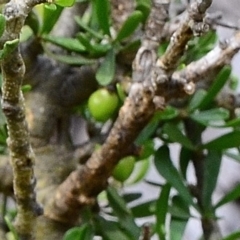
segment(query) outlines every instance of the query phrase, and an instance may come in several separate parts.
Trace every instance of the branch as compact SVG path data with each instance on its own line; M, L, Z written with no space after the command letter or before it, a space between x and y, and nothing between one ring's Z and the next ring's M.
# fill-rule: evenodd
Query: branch
M24 101L21 89L21 85L25 70L24 63L18 48L18 47L1 60L1 66L3 79L2 92L2 108L7 120L7 124L9 137L7 142L9 147L14 178L13 182L14 188L14 193L16 197L18 213L16 219L16 229L19 235L20 239L32 239L34 230L36 217L43 212L38 204L37 205L34 189L36 181L34 177L33 168L35 159L29 140L29 134L26 121L25 122ZM19 35L27 15L35 4L46 2L42 0L27 0L23 1L19 0L17 1L11 1L5 5L3 13L6 19L6 28L0 42L1 47L8 41L19 39Z
M128 97L119 112L118 117L108 137L105 142L99 150L95 151L85 165L70 174L70 175L59 187L55 196L51 201L47 208L45 213L49 218L63 222L67 222L71 219L73 223L77 221L79 212L78 212L83 206L94 204L97 195L106 188L108 178L111 174L113 169L120 159L126 153L128 148L151 118L157 109L163 109L163 99L155 96L158 88L162 86L162 82L157 80L162 79L166 80L169 76L165 73L170 73L175 67L185 48L186 42L195 34L190 26L192 21L191 15L195 19L198 15L198 23L200 23L200 17L204 17L201 4L193 4L189 11L189 15L186 22L182 23L179 31L174 35L167 51L159 61L158 69L160 76L156 73L156 54L154 50L157 46L153 35L150 40L154 44L148 45L151 47L140 48L135 61L133 77L134 82L132 86ZM146 27L146 32L150 31L152 22L158 24L154 18L151 18L152 14ZM160 1L154 1L152 11L155 11L154 7L164 7ZM187 37L183 36L187 33ZM201 10L198 9L198 5Z

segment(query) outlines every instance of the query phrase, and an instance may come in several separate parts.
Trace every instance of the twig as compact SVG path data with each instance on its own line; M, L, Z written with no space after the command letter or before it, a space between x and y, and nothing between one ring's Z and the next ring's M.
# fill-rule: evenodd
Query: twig
M29 134L26 121L25 122L24 101L21 89L21 84L25 70L24 63L18 48L17 48L1 60L1 66L3 79L2 94L2 108L7 120L7 125L9 137L7 142L9 147L14 178L13 182L14 188L14 193L16 197L18 213L16 219L16 229L20 239L33 239L33 235L35 226L35 221L37 216L42 213L41 207L36 203L36 195L34 189L36 181L33 172L34 156L29 139ZM39 3L46 2L42 0L21 0L17 1L11 1L5 5L3 13L6 19L6 29L0 41L1 48L8 41L19 39L19 35L27 15L33 6Z

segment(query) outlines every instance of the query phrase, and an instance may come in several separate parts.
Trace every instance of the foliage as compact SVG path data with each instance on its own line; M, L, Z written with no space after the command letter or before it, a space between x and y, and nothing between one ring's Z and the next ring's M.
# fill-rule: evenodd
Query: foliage
M218 104L217 98L227 86L232 75L230 66L225 66L205 89L199 88L193 95L186 98L183 104L174 103L168 104L163 111L157 111L146 126L142 130L135 142L138 150L134 160L135 164L129 176L121 178L121 182L111 177L109 187L98 196L99 211L95 214L88 208L83 215L83 223L79 226L69 229L64 236L63 240L89 240L96 236L100 236L104 239L109 240L117 239L134 240L145 234L144 227L138 224L138 219L151 216L155 216L155 221L146 227L153 235L157 235L159 239L167 239L167 235L173 240L182 238L188 221L192 218L214 220L218 217L216 211L224 205L239 198L240 194L239 184L227 193L216 203L212 201L213 194L216 187L223 156L226 155L239 162L239 154L232 154L232 148L239 152L240 138L240 119L233 110ZM150 1L136 0L136 7L117 31L113 32L110 4L108 0L98 0L86 1L90 6L82 16L76 16L75 20L81 30L73 37L54 37L51 32L62 13L64 7L73 5L75 1L57 0L50 4L46 4L38 7L37 18L30 19L26 22L31 29L32 35L40 40L46 54L51 58L59 62L78 67L84 65L90 65L99 63L96 76L99 88L105 87L117 93L122 106L128 93L122 83L117 81L115 76L119 66L118 57L122 54L136 52L140 45L140 41L132 37L136 31L140 29L145 22L150 11ZM195 38L188 44L188 48L179 65L179 69L196 60L206 55L216 44L217 37L216 32L212 30L205 35ZM139 192L127 194L124 189L139 183L155 187L160 190L158 197L145 202L140 201L143 193ZM187 172L191 163L195 166L195 172L202 171L203 179L197 179L198 195L188 181ZM89 109L86 103L82 103L77 109L89 124L93 124L96 128L104 125L95 121L89 113ZM2 154L6 154L6 124L2 112L0 118L1 125L0 132L0 150ZM202 137L211 127L229 131L205 143ZM0 59L14 49L19 42L14 41L6 43L0 53ZM177 165L172 161L171 154L173 144L177 144L180 148ZM148 180L148 173L150 169L155 169L159 178L164 180L161 182L153 182ZM50 43L64 50L59 53L52 52L46 47ZM239 231L223 238L227 240L239 238ZM0 36L4 30L4 18L0 14ZM158 48L158 54L163 54L166 49L164 44ZM110 118L115 119L111 112L111 116L103 117L104 121ZM193 207L198 214L192 214L190 210ZM197 165L202 167L202 170L196 169ZM124 167L120 170L125 174Z

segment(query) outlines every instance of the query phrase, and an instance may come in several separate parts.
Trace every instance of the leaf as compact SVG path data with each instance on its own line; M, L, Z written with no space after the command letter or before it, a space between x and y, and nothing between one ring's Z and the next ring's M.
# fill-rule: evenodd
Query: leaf
M157 201L156 202L156 214L155 212L156 218L156 231L159 237L159 239L164 240L166 239L166 228L165 226L167 213L168 209L168 205L170 193L171 186L167 183L162 187L160 195Z
M240 231L235 231L237 232L232 233L229 235L223 238L222 240L239 240L240 238Z
M216 186L217 181L221 163L222 155L220 152L216 151L209 151L208 154L204 160L204 166L203 175L204 173L203 180L203 186L202 201L203 209L205 213L209 213L210 210L211 212L212 206L212 195L214 190Z
M189 149L194 149L194 147L190 140L182 133L176 125L177 124L170 123L166 123L163 127L163 132L167 134L169 139L170 140L174 142L178 142L179 143L183 146Z
M236 131L231 132L221 136L207 143L202 145L201 147L202 149L217 150L222 150L230 148L239 147L240 145L240 131L236 130Z
M184 234L187 224L188 221L186 220L181 220L173 218L172 217L170 224L170 239L172 240L176 240L183 239Z
M128 236L120 227L118 222L108 221L102 217L98 216L97 219L96 225L104 240L112 240L116 239L127 240L135 240Z
M92 240L94 235L93 228L92 226L88 224L85 224L80 227L75 227L68 230L65 234L63 238L63 240Z
M140 203L137 205L133 207L131 207L131 211L134 217L137 218L141 218L151 216L155 214L156 206L156 200L152 200L142 203Z
M123 197L124 201L128 202L127 203L137 200L142 197L142 193L126 193L122 195L124 196Z
M156 131L160 121L169 120L176 118L179 114L179 112L176 108L169 106L167 106L163 111L155 113L153 117L147 125L141 132L137 139L136 140L136 144L141 145L145 143L152 135Z
M215 125L221 121L228 119L230 114L228 110L223 108L214 108L216 109L212 109L204 111L199 112L197 111L191 114L190 117L191 118L195 121L206 126L213 125ZM214 123L216 124L213 124Z
M214 209L216 209L226 204L239 198L240 196L240 184L237 185L237 186L232 189L232 190L227 193L215 204Z
M182 174L185 179L186 179L187 171L188 166L191 160L192 155L192 151L184 147L181 148L180 157L180 169Z
M117 190L112 187L108 187L107 190L107 196L109 203L112 208L114 212L117 216L119 220L118 221L122 229L126 230L125 231L133 240L138 239L138 238L140 234L140 230L138 226L136 224L134 220L134 218L130 210L130 209L127 208L126 204L123 199L123 198L119 196Z
M198 107L199 109L203 109L209 106L209 104L213 101L216 96L226 83L230 76L231 72L231 67L229 66L225 66L218 74L212 85L208 90L206 95L203 99L201 103L200 103Z
M70 7L74 5L75 1L76 0L54 0L55 3L60 6L65 7Z
M74 18L78 25L93 36L94 37L101 40L105 37L104 36L91 28L83 22L81 18L77 16L74 17Z
M64 37L61 37L57 36L57 37L49 35L43 35L41 38L45 41L46 41L50 42L54 44L70 51L76 52L80 52L81 53L86 51L86 48L76 39Z
M14 240L18 240L21 238L19 238L16 230L14 226L13 225L13 224L10 219L9 216L5 215L7 216L4 216L4 219L6 224L10 231L13 235L14 236Z
M104 34L111 35L110 32L110 25L109 21L110 15L109 11L110 11L109 1L107 0L94 0L94 1L96 8L96 12L98 20L99 25L102 30L103 30Z
M143 16L143 22L144 24L147 19L149 15L151 7L151 1L147 0L139 0L135 1L137 2L136 10L138 10L142 12Z
M137 10L131 14L123 24L121 28L118 33L116 38L115 41L121 41L126 38L130 36L136 29L140 23L141 23L143 19L143 13Z
M52 58L60 62L65 63L71 65L79 66L84 65L88 65L96 63L96 61L91 59L85 58L80 55L68 55L58 54L52 53L48 51L45 51L45 53Z
M156 151L154 162L157 170L165 179L169 184L177 190L179 194L184 200L188 205L192 205L193 206L197 209L197 205L193 202L193 198L190 193L187 187L183 178L179 173L178 171L174 166L170 158L169 149L167 146L162 146Z
M170 214L172 215L172 219L177 219L183 221L187 221L191 216L190 212L189 207L184 200L180 195L177 195L173 196L171 201L171 205L169 209Z
M198 107L203 100L206 95L207 95L207 91L203 89L200 89L196 91L196 92L191 99L191 101L189 103L188 108L190 112L191 112L198 108Z
M3 14L0 14L0 38L2 36L5 30L6 20Z
M4 58L9 54L13 52L17 47L19 43L19 39L15 39L10 41L5 42L2 50L0 50L0 60Z
M105 55L112 49L110 44L103 44L91 43L91 40L86 34L80 33L76 35L78 36L77 37L80 42L85 48L88 52L91 57L98 57L98 58Z
M40 25L38 16L35 11L31 11L28 15L26 19L25 24L29 26L34 34L37 35L40 29Z
M111 83L114 77L115 73L115 54L113 49L112 49L110 50L109 50L100 66L97 71L96 76L96 78L100 85L105 86Z
M55 25L62 12L63 8L63 7L54 5L56 6L56 9L54 10L47 8L48 4L46 4L44 5L43 16L43 24L41 28L40 34L46 34L50 32Z

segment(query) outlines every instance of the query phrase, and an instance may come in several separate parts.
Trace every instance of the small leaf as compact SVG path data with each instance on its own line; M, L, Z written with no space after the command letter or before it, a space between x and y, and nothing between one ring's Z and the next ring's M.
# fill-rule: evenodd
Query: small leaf
M145 143L157 129L159 125L160 120L161 121L173 119L178 116L179 112L176 108L169 106L167 106L163 111L155 113L153 117L147 125L141 132L137 139L136 140L136 144L141 145Z
M23 93L29 92L32 88L32 86L28 84L26 84L22 86L21 89Z
M53 4L51 4L55 6L55 9L51 9L47 6L49 6L49 4L45 4L44 6L43 13L43 25L42 25L40 33L43 34L45 33L46 34L50 32L55 25L62 12L63 8L64 7L57 6Z
M108 187L107 190L107 197L112 208L115 214L117 215L119 224L120 224L121 228L125 230L129 236L133 239L138 239L138 238L140 234L140 230L138 226L137 226L135 222L132 214L130 209L128 209L125 202L122 197L120 197L117 191L117 190L112 187Z
M215 204L214 209L216 209L226 204L239 198L240 196L240 184L237 185L237 186L233 188L230 192L227 193Z
M131 207L131 211L134 217L137 218L141 218L150 216L154 215L156 208L156 200L152 200L150 201L146 201L148 202L141 203L133 207Z
M98 215L96 225L98 229L97 229L100 233L103 238L101 239L108 240L120 239L127 240L134 240L126 234L119 224L118 222L108 221L102 217L99 217Z
M109 10L110 11L109 1L107 0L94 0L94 2L96 5L96 12L98 20L99 25L102 30L103 30L104 34L106 34L110 36L110 24L109 22L110 14Z
M212 208L212 195L214 190L216 186L218 176L220 168L221 163L222 155L220 152L214 151L209 151L208 154L204 160L204 167L203 174L204 172L203 181L203 188L202 199L203 209L207 214Z
M178 142L179 143L185 147L189 149L194 149L194 147L190 140L182 133L176 125L177 124L170 123L166 123L163 127L163 132L167 134L169 139L170 140L174 142Z
M237 232L232 233L229 235L223 238L222 240L239 240L240 238L240 231L235 231Z
M2 50L0 50L0 60L4 58L9 54L14 51L17 47L19 43L19 39L15 39L10 41L5 42Z
M105 86L111 83L114 78L115 72L115 54L113 49L112 49L110 50L109 50L102 63L97 71L96 76L96 78L100 85Z
M156 218L156 231L159 237L159 239L164 240L166 239L166 228L165 226L167 213L168 209L168 205L170 193L171 186L167 183L162 187L160 195L156 203L156 214L155 212Z
M91 28L84 23L81 18L76 16L75 18L74 18L78 25L93 36L94 37L101 40L105 37L104 36Z
M177 219L182 221L186 221L191 217L192 217L189 210L189 207L186 203L182 198L180 195L176 195L172 197L171 204L169 211L172 216L172 219Z
M215 108L217 109L212 109L204 111L198 112L197 111L191 114L190 117L195 121L200 123L206 126L212 125L210 126L217 126L220 122L229 118L229 114L230 115L228 110L223 108Z
M6 22L5 18L3 14L0 14L0 38L3 34L5 29Z
M65 234L63 238L63 240L92 240L94 235L93 231L93 227L92 226L88 224L85 224L80 227L75 227L68 230Z
M138 11L134 11L127 19L123 24L123 25L119 31L115 40L117 41L121 41L126 38L130 36L136 29L141 22L142 22L143 16L142 12Z
M64 7L70 7L74 5L75 1L76 0L55 0L54 2L58 5Z
M184 200L188 205L192 205L193 206L197 209L197 205L193 202L193 198L190 193L185 183L185 181L178 171L174 166L170 158L169 148L166 146L162 146L156 151L154 162L157 170L165 179L169 184L177 190L179 194Z
M207 94L207 91L203 89L198 89L200 90L197 90L195 94L193 96L188 106L190 112L191 112L196 109L197 109L200 104L203 100Z
M10 231L13 235L15 240L18 240L19 238L16 230L14 226L13 225L13 224L10 219L9 216L5 215L7 216L4 216L4 219L6 224Z
M77 52L85 52L86 50L86 48L76 39L64 37L61 37L57 36L57 37L49 35L43 35L41 38L46 41L50 42L56 45L66 49L70 51Z
M182 174L185 179L186 179L187 175L187 169L189 164L191 160L192 155L192 151L184 147L181 148L180 157L180 169Z
M55 54L48 51L47 50L46 54L57 61L67 64L76 66L87 65L93 64L97 62L96 61L91 59L85 58L83 56L79 55L71 55Z
M173 240L185 239L183 238L184 234L188 221L189 220L183 220L175 219L173 216L170 223L170 239Z
M123 194L123 199L128 203L132 202L133 201L137 200L142 197L142 193L137 193L139 192L135 193L127 193Z
M231 72L231 67L227 66L225 66L218 74L211 87L208 89L207 94L199 105L198 107L199 109L203 109L207 107L213 101L216 96L226 83L230 76Z
M204 148L211 150L209 149L216 150L222 150L230 148L239 147L240 145L240 131L236 131L238 130L231 132L221 136L207 143L202 145L201 148L204 149L206 149Z

